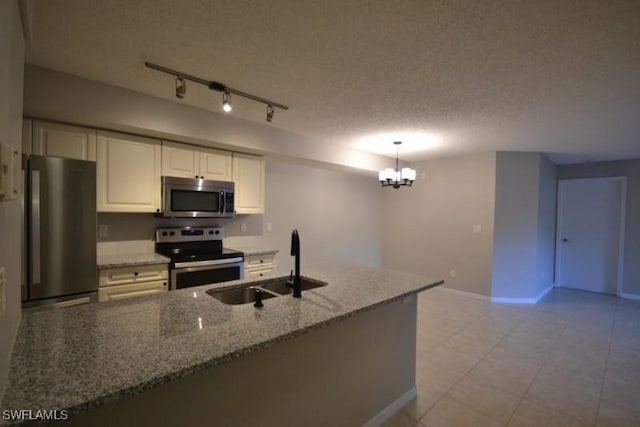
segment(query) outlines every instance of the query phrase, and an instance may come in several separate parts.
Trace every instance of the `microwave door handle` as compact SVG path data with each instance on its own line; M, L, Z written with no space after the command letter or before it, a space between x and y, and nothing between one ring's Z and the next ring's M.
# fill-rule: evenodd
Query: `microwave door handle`
M220 191L219 198L220 196L220 213L223 214L225 213L225 193L224 191Z

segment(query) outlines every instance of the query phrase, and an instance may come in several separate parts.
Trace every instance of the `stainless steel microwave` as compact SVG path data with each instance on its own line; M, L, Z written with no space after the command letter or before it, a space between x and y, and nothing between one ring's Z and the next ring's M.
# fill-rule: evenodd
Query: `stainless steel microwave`
M163 211L160 215L164 217L180 217L229 218L233 217L235 212L234 202L235 192L235 186L233 182L162 176L162 201Z

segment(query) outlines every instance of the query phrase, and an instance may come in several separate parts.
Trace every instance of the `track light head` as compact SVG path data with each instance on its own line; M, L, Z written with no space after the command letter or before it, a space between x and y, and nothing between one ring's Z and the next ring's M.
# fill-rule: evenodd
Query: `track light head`
M267 106L267 110L266 121L270 123L272 122L274 114L274 108L272 105L268 104Z
M223 111L228 112L229 112L232 110L231 101L231 95L227 92L223 92Z
M184 78L180 76L176 76L176 85L175 94L177 98L182 99L185 97L186 93L186 82Z

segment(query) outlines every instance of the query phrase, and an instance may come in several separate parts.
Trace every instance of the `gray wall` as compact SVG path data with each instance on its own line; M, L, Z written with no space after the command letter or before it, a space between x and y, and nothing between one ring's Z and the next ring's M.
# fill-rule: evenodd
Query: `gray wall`
M30 117L55 120L179 141L225 148L234 148L238 151L256 152L287 156L328 163L375 173L389 164L390 158L352 149L345 146L292 133L265 124L242 120L238 116L216 113L117 87L38 67L27 65L25 69L24 115ZM277 112L273 120L277 121L278 114L288 114L284 112Z
M17 1L13 0L0 1L0 91L1 95L0 110L0 140L21 152L22 120L24 41ZM21 206L19 201L0 202L0 266L5 267L7 281L5 311L0 314L0 402L4 393L10 356L21 315L20 301L21 269Z
M568 179L602 177L623 176L627 177L626 212L623 277L622 293L640 295L640 164L640 160L627 160L567 165L558 166L558 179Z
M109 236L100 241L131 240L152 240L155 226L216 225L224 227L226 238L224 244L228 247L239 247L256 246L276 249L280 251L277 257L278 271L282 274L288 273L293 266L293 261L289 254L291 231L296 227L300 234L302 249L302 267L355 263L373 266L382 266L382 193L376 180L367 176L277 159L267 158L266 165L265 215L239 215L233 219L195 221L186 219L159 219L147 214L99 214L98 223L109 225ZM247 231L242 233L241 223L247 224ZM272 231L267 231L268 223L272 223Z
M498 152L496 164L496 184L495 231L493 251L493 273L492 296L499 298L536 298L553 284L556 192L555 165L540 153L506 152Z
M390 188L378 189L384 194L383 213L383 261L385 267L420 274L426 274L445 279L445 287L488 296L491 294L496 154L492 153L481 154L426 161L413 164L418 176L413 188L394 189ZM481 233L473 233L473 225L481 225ZM456 277L450 277L450 270L456 270Z
M557 192L557 166L542 154L540 161L540 168L538 202L538 231L537 254L537 264L536 283L534 295L538 295L554 283L555 279L554 273L555 269L555 247Z

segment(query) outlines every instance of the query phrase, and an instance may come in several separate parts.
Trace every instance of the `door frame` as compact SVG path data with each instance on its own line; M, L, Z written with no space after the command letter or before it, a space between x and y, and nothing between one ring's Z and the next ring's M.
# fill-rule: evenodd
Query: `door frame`
M561 256L560 245L562 233L562 226L561 221L563 210L563 193L566 183L576 181L615 181L621 183L620 219L619 234L619 247L618 270L616 292L617 297L623 294L622 288L623 284L624 250L625 236L626 210L626 195L627 181L626 176L613 176L611 177L598 177L580 178L558 179L557 203L556 226L555 263L555 274L554 287L564 287L559 281L559 275L561 264Z

